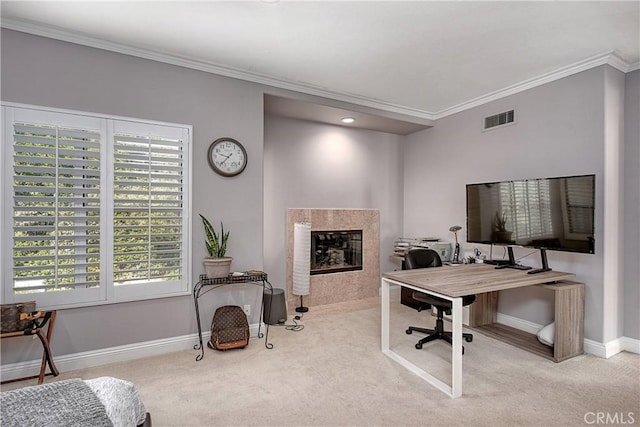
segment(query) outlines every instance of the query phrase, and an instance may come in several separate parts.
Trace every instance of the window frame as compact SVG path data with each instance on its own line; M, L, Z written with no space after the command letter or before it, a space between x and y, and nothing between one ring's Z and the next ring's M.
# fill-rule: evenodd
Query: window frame
M192 277L192 205L192 126L188 125L109 115L7 102L1 102L1 111L3 147L0 162L0 175L2 179L2 195L0 199L0 272L3 302L10 303L29 300L35 300L39 309L63 309L187 295L191 295ZM13 214L14 179L13 175L14 155L14 122L32 120L30 116L51 120L50 125L87 127L92 123L91 129L100 132L100 170L100 203L104 206L100 210L100 282L98 287L68 291L16 294L14 290L13 269L13 237L14 233ZM181 279L168 283L140 283L133 285L116 286L113 279L114 240L114 187L113 183L114 163L114 136L118 124L127 129L166 129L171 136L178 136L182 141L182 168L183 172L181 238ZM168 135L155 135L163 137Z

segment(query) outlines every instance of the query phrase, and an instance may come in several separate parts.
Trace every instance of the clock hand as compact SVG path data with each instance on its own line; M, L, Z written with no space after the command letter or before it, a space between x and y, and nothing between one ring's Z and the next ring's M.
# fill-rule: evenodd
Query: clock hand
M230 154L226 156L224 160L221 162L220 163L221 165L225 163L227 159L228 160L232 155L232 153L230 153Z

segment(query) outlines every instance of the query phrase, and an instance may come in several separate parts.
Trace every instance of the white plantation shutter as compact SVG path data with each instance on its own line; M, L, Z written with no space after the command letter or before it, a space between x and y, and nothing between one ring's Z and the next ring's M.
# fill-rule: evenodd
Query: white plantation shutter
M3 139L3 155L0 161L3 193L1 211L5 217L0 232L0 244L3 267L2 287L5 302L35 299L40 308L57 308L186 294L190 284L190 229L189 224L190 196L190 127L162 124L23 106L2 106Z
M184 172L183 158L184 142L178 139L120 134L114 136L114 261L113 272L116 285L134 284L140 282L159 282L180 280L183 274L184 230L183 180Z
M48 291L99 286L100 260L100 133L91 130L23 123L13 123L13 277L15 291L21 293L30 290Z

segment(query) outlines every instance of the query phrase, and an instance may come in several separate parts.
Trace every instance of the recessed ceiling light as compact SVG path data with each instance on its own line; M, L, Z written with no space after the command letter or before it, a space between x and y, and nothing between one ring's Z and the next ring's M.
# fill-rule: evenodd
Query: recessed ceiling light
M346 124L350 124L355 122L355 118L351 117L345 117L341 119L341 123L342 122Z

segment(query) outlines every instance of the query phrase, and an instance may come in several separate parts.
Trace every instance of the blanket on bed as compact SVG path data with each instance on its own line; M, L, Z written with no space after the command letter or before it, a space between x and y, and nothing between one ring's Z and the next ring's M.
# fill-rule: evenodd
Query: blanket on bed
M85 382L96 395L105 407L108 417L116 427L127 427L141 425L145 422L146 414L146 409L135 385L128 381L111 377L101 377L95 379L85 380Z
M47 384L46 388L39 386L28 387L0 393L0 423L3 427L16 426L73 426L92 427L113 426L107 414L104 406L88 385L80 379L73 379Z

